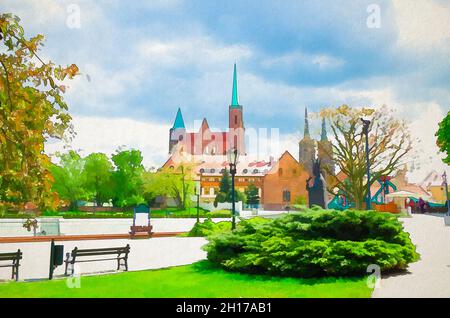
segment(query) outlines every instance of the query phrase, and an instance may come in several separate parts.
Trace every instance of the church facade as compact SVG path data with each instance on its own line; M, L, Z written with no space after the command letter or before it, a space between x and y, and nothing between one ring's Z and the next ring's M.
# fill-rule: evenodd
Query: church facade
M169 132L169 153L172 154L177 151L196 156L205 155L226 155L230 149L237 149L240 155L245 155L245 129L243 117L243 106L239 105L237 87L237 72L235 63L234 68L233 78L232 99L228 111L229 124L228 131L212 131L205 117L203 120L200 129L196 132L187 132L181 110L179 107L173 126Z

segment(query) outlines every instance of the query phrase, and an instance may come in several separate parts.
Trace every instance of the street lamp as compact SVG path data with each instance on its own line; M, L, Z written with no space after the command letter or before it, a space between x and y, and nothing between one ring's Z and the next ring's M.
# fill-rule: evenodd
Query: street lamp
M367 176L367 189L366 206L366 210L371 210L371 201L370 180L370 172L369 151L369 129L371 122L370 120L366 120L362 118L361 119L362 123L363 121L363 132L365 135L366 139L366 143L365 147L366 155Z
M238 152L236 148L233 148L228 151L227 156L228 154L228 160L230 168L230 172L232 181L231 189L232 193L232 230L236 229L235 218L236 214L235 207L235 184L236 166L238 158Z
M443 181L445 189L446 199L446 206L447 210L446 214L449 215L450 215L450 203L448 193L448 184L446 172L445 171L442 177L443 177Z

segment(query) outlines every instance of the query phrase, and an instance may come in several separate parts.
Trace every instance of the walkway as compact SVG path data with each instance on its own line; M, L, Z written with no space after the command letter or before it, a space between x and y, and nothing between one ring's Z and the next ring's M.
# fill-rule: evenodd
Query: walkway
M163 237L165 238L158 238L134 240L117 239L113 240L94 240L72 241L56 242L64 246L64 253L69 252L76 246L81 249L91 248L118 247L130 244L131 250L129 256L129 270L133 271L162 268L189 264L206 258L206 253L201 248L207 241L203 238ZM17 251L19 248L23 253L23 258L20 269L20 279L24 280L48 278L50 251L50 242L36 242L34 243L8 243L0 244L0 253ZM79 263L81 273L96 273L114 270L117 264L116 260L99 262ZM8 279L11 274L10 268L0 268L0 280ZM56 277L64 274L64 266L59 266L55 272Z
M372 297L382 297L386 298L395 297L450 297L450 227L444 225L444 219L440 217L416 214L411 218L407 218L401 219L404 224L404 229L411 234L411 238L421 256L421 260L409 266L408 273L386 277L382 277L381 285L379 289L375 289Z

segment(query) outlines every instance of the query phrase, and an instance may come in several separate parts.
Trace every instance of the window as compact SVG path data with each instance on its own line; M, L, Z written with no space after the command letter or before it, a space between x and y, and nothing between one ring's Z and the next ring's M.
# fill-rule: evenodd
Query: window
M211 173L215 173L215 169L211 169L210 171Z
M202 175L205 171L204 167L203 169L202 167L200 170L200 173L202 173Z
M255 174L259 172L259 170L258 169L254 169L253 172Z
M291 195L290 191L286 190L284 190L283 193L283 202L290 202L291 200Z
M297 174L297 170L296 169L292 169L294 170L292 171L294 176Z
M183 135L180 135L178 138L179 141L182 141L183 139Z
M278 171L278 175L281 177L283 173L283 172L282 168L279 168Z
M243 174L247 174L248 173L248 169L244 169L243 172Z
M235 125L237 125L238 119L237 115L235 115Z

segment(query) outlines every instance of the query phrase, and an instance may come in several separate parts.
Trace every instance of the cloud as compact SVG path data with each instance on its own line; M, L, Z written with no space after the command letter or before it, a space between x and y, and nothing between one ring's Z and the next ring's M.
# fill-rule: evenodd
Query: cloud
M220 64L227 65L237 60L241 60L250 58L252 54L251 50L248 46L236 44L232 45L225 45L217 42L206 36L197 36L187 38L167 40L149 39L144 40L138 47L139 56L147 62L155 65L153 66L161 67L176 68L188 66L191 67L209 67Z
M393 3L396 15L396 21L398 29L398 46L405 48L410 48L422 50L431 50L443 45L449 46L450 36L450 6L441 1L425 0L394 0Z
M83 155L87 155L91 153L98 152L104 153L109 156L115 152L119 147L132 148L141 150L144 158L144 165L148 168L154 166L159 167L168 157L168 138L169 126L161 123L146 122L122 118L123 119L95 117L75 116L72 122L76 135L69 146L62 141L51 141L46 143L45 150L47 154L53 154L57 151L66 152L69 148L78 151Z
M343 66L344 62L342 59L338 58L325 54L309 54L299 51L295 51L279 56L271 57L267 58L262 61L262 66L268 68L291 68L296 66L307 67L312 67L319 70L326 70L338 68Z

